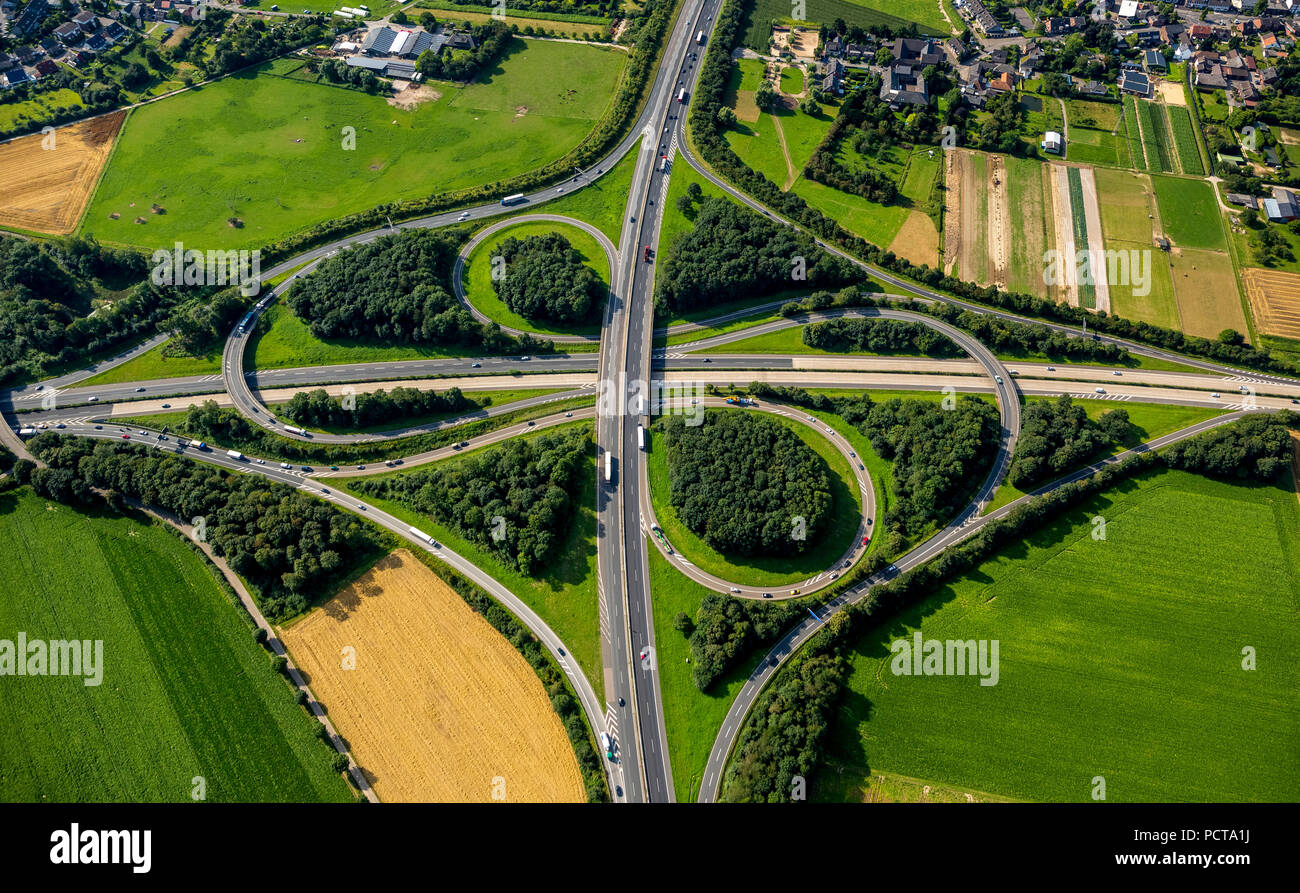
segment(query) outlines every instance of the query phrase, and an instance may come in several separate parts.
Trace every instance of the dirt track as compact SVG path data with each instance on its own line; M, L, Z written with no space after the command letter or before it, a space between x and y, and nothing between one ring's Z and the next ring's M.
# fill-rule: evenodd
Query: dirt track
M43 233L62 235L74 230L89 200L127 112L118 112L56 129L48 136L38 133L0 145L0 224Z

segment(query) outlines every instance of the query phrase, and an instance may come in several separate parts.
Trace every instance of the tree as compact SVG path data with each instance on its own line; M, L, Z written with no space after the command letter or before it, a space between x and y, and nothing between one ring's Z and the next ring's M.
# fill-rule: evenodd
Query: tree
M677 613L674 619L674 628L688 637L694 631L695 625L693 621L689 615L683 611Z
M1241 333L1231 328L1227 328L1219 332L1217 339L1220 343L1227 344L1238 345L1244 343L1244 338Z
M770 112L774 111L780 100L779 96L769 81L765 77L760 83L755 93L755 103L760 110Z
M718 122L725 130L736 126L737 122L737 118L734 111L730 107L722 106L718 109L716 117Z
M437 27L437 21L433 13L426 10L422 12L419 18L420 26L426 30L431 32Z
M679 212L685 215L689 214L694 209L694 203L689 195L684 194L677 199L676 207Z

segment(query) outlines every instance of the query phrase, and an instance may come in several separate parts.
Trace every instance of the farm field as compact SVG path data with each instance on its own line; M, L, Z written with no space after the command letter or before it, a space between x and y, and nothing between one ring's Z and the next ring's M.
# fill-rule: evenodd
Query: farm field
M1093 172L1097 187L1103 245L1107 251L1124 252L1131 274L1128 281L1110 281L1109 286L1111 305L1115 314L1128 319L1143 321L1173 329L1182 329L1167 256L1154 247L1153 216L1157 201L1148 175L1096 167ZM1137 272L1149 272L1149 282L1144 282Z
M871 774L897 774L1018 799L1089 802L1093 776L1104 775L1108 801L1294 801L1300 794L1300 753L1296 749L1300 640L1297 624L1300 508L1290 487L1241 486L1165 471L1126 484L1082 507L963 577L929 600L863 637L854 655L850 686L829 741L828 763L841 771L817 794L860 800L862 783ZM983 687L972 677L893 677L888 644L918 630L928 639L997 639L1000 643L998 685ZM1274 658L1251 673L1241 668L1243 642ZM1107 518L1106 540L1091 539L1093 515ZM1225 541L1238 553L1230 567L1222 560ZM1207 711L1220 719L1206 724Z
M1169 256L1171 275L1183 328L1186 333L1214 339L1223 329L1230 328L1245 334L1248 330L1236 277L1229 254L1219 251L1186 250Z
M1022 159L1008 156L1005 160L1007 180L1007 202L1013 211L1010 215L1009 263L1007 270L1007 283L1010 290L1048 298L1058 291L1043 280L1043 255L1048 248L1055 247L1055 222L1051 214L1052 204L1049 173L1051 168L1032 159Z
M551 567L539 576L530 577L507 565L492 552L470 543L448 527L395 501L368 496L367 501L409 524L417 526L482 568L533 609L567 644L599 696L603 691L596 567L595 461L593 456L580 492L573 497L580 508L567 542L557 552ZM568 432L574 426L592 427L591 421L577 421L546 429L548 434ZM367 478L340 479L341 488L355 492L352 485L358 480L374 480Z
M517 24L521 29L529 27L543 28L557 35L579 39L586 39L599 35L607 29L609 21L594 16L568 15L560 12L542 13L526 10L506 8L503 19L508 24ZM405 9L407 16L413 21L418 21L419 17L426 9L432 13L438 21L465 22L480 24L493 20L493 9L490 0L479 6L464 6L445 0L417 0L412 6Z
M1178 168L1174 160L1164 107L1157 103L1149 101L1136 101L1141 132L1148 168L1154 172L1177 172Z
M1204 181L1171 177L1151 176L1157 198L1160 220L1165 234L1177 247L1221 251L1227 250L1220 214L1212 186Z
M117 112L56 129L48 137L38 133L0 144L0 226L57 235L71 233L90 199L105 164L110 157L126 112ZM50 137L54 140L51 148L45 148Z
M572 43L520 40L497 67L466 87L442 83L429 84L440 97L408 110L353 89L305 83L276 75L287 59L140 109L133 114L81 227L104 241L149 247L178 240L230 249L266 243L319 222L394 201L493 182L533 169L559 157L583 139L606 109L626 59L624 52ZM356 150L342 150L343 126L355 127Z
M668 460L660 425L652 426L652 444L647 453L648 480L656 517L668 541L678 553L706 571L739 585L778 586L797 583L824 571L839 559L849 547L858 528L862 505L855 478L845 459L825 437L811 431L805 425L764 414L794 431L827 465L834 503L821 542L801 556L762 558L731 558L715 550L681 523L671 502ZM716 412L741 412L745 410L722 409Z
M321 606L280 633L285 644L381 800L393 802L491 802L496 777L504 778L506 802L586 802L585 789L572 748L537 673L509 642L430 569L406 549L399 549ZM355 649L355 668L344 669L339 656L348 647Z
M1184 174L1203 176L1205 171L1190 112L1186 107L1170 105L1166 109L1177 153L1180 169Z
M1141 171L1150 171L1153 165L1147 160L1141 132L1136 99L1131 94L1125 94L1123 98L1123 112L1127 136L1127 143L1134 168Z
M1300 274L1249 268L1243 271L1243 278L1257 329L1262 333L1293 338L1300 337Z
M316 737L317 722L295 703L293 691L271 665L269 654L253 640L251 624L215 580L213 570L175 534L139 516L86 513L46 501L25 489L0 495L0 540L8 545L0 562L0 625L8 639L21 630L31 639L102 639L103 673L101 685L87 686L74 677L5 678L0 706L0 801L94 802L191 802L196 776L206 780L206 799L211 802L290 801L349 801L354 796L342 777L329 767L334 752Z
M586 265L592 269L608 288L610 272L605 253L596 239L586 232L574 226L549 222L526 222L502 229L477 246L466 262L464 280L466 297L475 308L503 326L544 334L571 335L575 334L600 335L599 320L604 311L603 301L593 309L592 322L585 325L565 326L559 324L534 322L511 310L497 295L492 284L492 260L500 244L508 238L525 239L529 237L559 233L581 254Z
M77 92L66 87L46 93L41 93L27 100L0 105L0 132L7 131L29 121L44 119L54 108L81 109L85 106Z

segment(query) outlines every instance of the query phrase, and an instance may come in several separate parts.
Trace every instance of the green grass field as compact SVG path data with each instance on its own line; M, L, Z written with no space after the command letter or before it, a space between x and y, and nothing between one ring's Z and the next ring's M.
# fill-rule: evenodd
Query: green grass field
M178 239L199 246L226 249L262 244L311 225L393 201L499 181L544 165L580 142L607 108L627 57L622 51L570 43L519 40L500 64L466 87L434 82L440 98L411 110L396 109L380 97L351 89L306 83L273 74L297 63L286 59L135 111L129 119L81 227L103 241L155 248ZM343 127L355 128L355 150L343 149ZM232 216L244 222L240 229L227 222ZM156 202L166 213L149 213Z
M1226 251L1226 242L1213 187L1204 181L1170 177L1153 176L1152 180L1165 233L1178 247Z
M645 545L649 556L649 580L653 603L661 701L676 798L679 803L694 802L698 796L709 752L735 696L762 655L760 649L716 682L707 693L700 692L693 682L688 638L674 628L673 621L679 611L694 618L704 595L710 591L682 575L648 539Z
M1300 703L1300 627L1296 601L1300 598L1300 507L1291 488L1234 485L1166 471L1120 486L984 563L922 604L864 636L853 655L853 674L830 739L827 766L813 783L818 799L855 800L868 773L898 774L1024 800L1090 802L1094 776L1105 777L1107 801L1293 801L1300 797ZM971 676L893 676L889 644L918 630L928 639L999 640L999 682L984 688ZM1106 540L1092 539L1092 517L1106 518ZM1243 670L1243 647L1258 654L1257 670Z
M1130 402L1117 403L1113 401L1086 399L1074 399L1072 403L1085 409L1089 418L1095 421L1103 413L1121 408L1127 411L1135 430L1125 443L1103 450L1066 470L1063 474L1101 459L1221 414L1218 409L1162 404ZM1004 481L985 510L986 514L1027 494ZM1025 402L1043 402L1056 398L1032 397Z
M830 517L819 542L800 556L748 558L726 556L712 548L683 524L671 504L668 461L660 430L654 427L647 459L650 487L656 518L673 548L704 570L732 583L757 586L782 586L803 581L824 571L838 561L851 544L861 518L862 506L855 480L845 458L821 435L811 432L806 426L773 416L765 416L787 426L826 463L834 501ZM709 412L744 411L709 408Z
M873 25L884 25L895 31L905 30L913 21L919 24L921 33L947 34L949 29L944 22L937 3L930 3L925 0L806 0L804 18L800 20L791 19L792 5L784 0L756 0L748 19L750 26L744 37L744 45L759 52L768 52L770 25L773 21L789 24L797 22L812 25L814 30L819 23L831 24L837 19L842 19L850 26L869 28Z
M1093 170L1097 187L1104 246L1108 251L1137 252L1142 268L1149 271L1149 282L1145 284L1132 277L1132 282L1111 282L1110 289L1112 308L1117 315L1175 329L1181 329L1181 321L1167 259L1163 253L1153 249L1153 227L1150 193L1152 189L1147 175L1133 172L1098 168ZM1136 255L1125 254L1131 260Z
M315 736L316 721L295 703L292 689L271 668L269 655L253 640L250 623L228 599L205 562L159 523L119 515L83 513L46 501L26 489L0 495L0 590L0 628L10 641L22 630L31 639L97 639L103 641L103 679L97 687L72 677L4 677L0 702L0 800L68 802L190 802L195 777L205 778L208 801L348 801L353 797L345 781L329 767L332 751Z
M1065 100L1068 118L1069 138L1066 149L1068 161L1107 167L1129 168L1133 166L1129 148L1129 136L1125 118L1121 116L1121 105L1074 99Z
M552 323L533 321L509 309L497 295L492 284L492 259L501 243L509 238L525 239L532 236L560 233L580 252L586 265L595 271L605 285L609 285L610 271L605 252L596 239L586 232L574 226L547 222L526 222L502 229L478 245L471 254L466 265L464 280L466 297L474 307L500 325L544 335L599 335L604 303L593 307L591 323L569 326Z
M201 356L188 356L168 357L163 354L169 342L164 342L137 357L79 383L79 386L86 386L199 375L219 374L221 370L222 347L217 345Z
M545 574L536 578L528 577L499 559L494 553L468 542L450 528L395 501L366 496L367 501L407 523L417 526L481 568L527 604L566 642L599 696L604 696L597 594L595 489L596 473L594 454L580 491L575 497L579 509L568 539ZM575 427L592 425L591 421L576 421L547 429L547 435L566 432ZM338 479L340 487L356 494L354 479ZM405 474L400 470L366 479ZM457 462L455 458L443 462Z
M1074 244L1078 252L1091 248L1088 236L1080 168L1072 166L1067 168L1067 174L1071 208L1071 214L1074 236ZM1078 285L1079 302L1081 306L1091 309L1096 308L1096 288L1092 283L1084 282Z

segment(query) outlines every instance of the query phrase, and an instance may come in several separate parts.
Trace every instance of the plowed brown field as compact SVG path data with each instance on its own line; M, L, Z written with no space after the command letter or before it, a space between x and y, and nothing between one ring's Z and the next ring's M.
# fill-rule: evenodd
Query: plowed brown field
M73 231L91 196L126 114L118 112L59 128L52 132L53 144L49 149L46 135L34 134L0 145L0 225L53 234L66 234Z
M569 740L534 670L510 644L416 556L403 549L393 553L339 594L280 635L381 800L408 802L585 802L584 785ZM344 669L344 648L354 648L355 668Z

